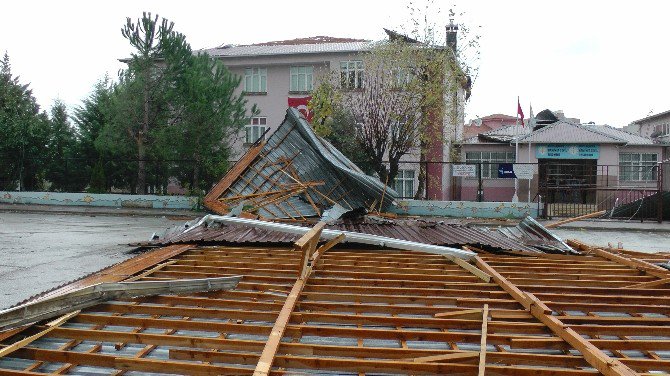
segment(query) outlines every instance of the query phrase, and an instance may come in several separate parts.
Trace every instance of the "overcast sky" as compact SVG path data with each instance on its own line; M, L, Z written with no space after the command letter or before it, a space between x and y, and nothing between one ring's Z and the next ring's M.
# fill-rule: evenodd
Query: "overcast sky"
M535 113L545 108L564 111L567 116L620 127L649 114L670 110L670 50L668 43L670 32L667 25L670 1L605 2L595 1L468 1L435 1L445 12L439 21L443 26L448 23L447 11L453 2L459 12L466 12L456 20L471 25L480 38L479 72L466 111L466 119L502 112L515 116L517 95L527 115L530 103ZM119 32L127 17L138 18L146 10L175 22L175 30L183 32L194 49L212 47L224 44L245 44L319 35L360 38L377 40L384 37L382 27L400 29L400 25L407 22L406 0L366 1L354 0L322 1L143 1L137 0L93 1L45 1L11 0L0 7L0 52L8 51L14 74L20 75L22 82L29 83L42 108L49 108L57 97L71 107L77 106L90 91L94 83L106 73L115 78L122 65L116 59L129 55L131 48Z

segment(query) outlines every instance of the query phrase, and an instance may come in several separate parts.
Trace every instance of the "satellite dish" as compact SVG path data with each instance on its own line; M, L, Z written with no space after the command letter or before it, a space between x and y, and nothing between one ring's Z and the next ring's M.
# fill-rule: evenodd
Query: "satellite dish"
M472 124L478 127L482 125L482 120L481 118L477 118L477 119L472 120Z

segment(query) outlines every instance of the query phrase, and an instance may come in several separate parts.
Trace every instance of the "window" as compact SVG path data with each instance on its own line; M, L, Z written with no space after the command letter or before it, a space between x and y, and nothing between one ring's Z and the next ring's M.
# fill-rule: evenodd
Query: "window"
M412 80L412 73L409 68L397 68L392 70L392 73L395 79L395 84L398 89L403 89L407 87Z
M340 66L341 84L343 88L348 89L358 89L362 88L363 78L363 61L341 61Z
M290 92L310 92L313 88L313 67L307 66L298 66L290 68Z
M414 195L414 188L415 170L399 170L394 180L395 186L394 188L399 195L404 198L412 198Z
M619 181L653 181L657 180L657 168L655 168L657 164L657 154L653 153L619 153L619 160L620 169L619 176Z
M246 126L246 134L245 143L250 144L255 142L263 136L263 140L265 138L264 135L267 129L266 125L267 121L266 117L251 117L251 124Z
M244 87L244 91L248 93L267 93L267 68L245 68Z
M659 124L661 125L656 125L654 133L656 137L658 137L668 135L670 134L670 124Z
M514 152L466 152L466 164L473 164L482 163L481 167L482 169L482 178L498 178L498 173L499 163L514 163L516 160Z

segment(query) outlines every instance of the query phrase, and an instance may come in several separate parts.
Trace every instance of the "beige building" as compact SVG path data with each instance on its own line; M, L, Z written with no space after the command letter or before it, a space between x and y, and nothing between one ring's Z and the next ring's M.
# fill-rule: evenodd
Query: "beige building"
M238 46L226 45L205 51L212 56L220 58L231 71L243 79L237 93L245 92L249 106L256 105L260 111L251 121L235 145L236 158L240 156L248 146L259 138L270 134L283 120L289 106L298 108L309 120L310 116L306 108L312 89L317 86L319 81L332 73L339 74L342 80L354 92L362 86L365 68L363 64L362 54L370 50L373 42L357 39L319 36L315 37ZM412 197L418 186L419 153L416 151L403 157L403 162L394 186L402 197ZM447 115L442 121L442 128L447 142L441 148L441 155L436 162L449 160L449 148L457 124L462 124L463 118L464 90L457 93L446 93L445 103L454 103L451 99L455 94L458 98L457 118L451 121L455 124L450 124ZM431 198L443 199L448 196L449 185L447 179L450 175L441 164L435 164L440 171L429 171L433 185L428 187ZM455 38L456 28L452 32Z
M648 116L644 118L634 121L623 129L635 134L652 139L658 143L665 144L670 144L670 110L657 114Z

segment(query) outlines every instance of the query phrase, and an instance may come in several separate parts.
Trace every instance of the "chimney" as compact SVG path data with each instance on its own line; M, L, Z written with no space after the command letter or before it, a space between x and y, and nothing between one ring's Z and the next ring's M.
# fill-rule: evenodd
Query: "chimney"
M458 25L454 24L453 19L450 19L450 23L446 27L446 38L447 46L451 48L456 54L457 51L457 41Z

